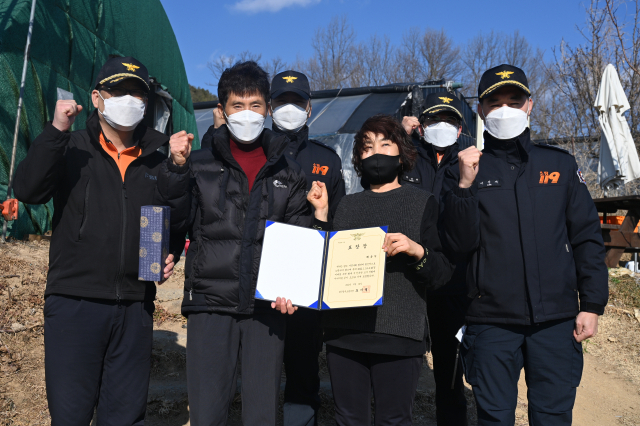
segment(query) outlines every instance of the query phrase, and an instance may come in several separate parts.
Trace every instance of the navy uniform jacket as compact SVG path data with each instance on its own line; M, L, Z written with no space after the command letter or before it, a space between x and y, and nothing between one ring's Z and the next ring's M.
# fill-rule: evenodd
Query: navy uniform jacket
M442 160L438 163L435 149L421 138L417 138L415 131L412 140L419 154L414 168L401 174L399 182L402 186L408 184L421 188L435 195L437 200L441 199L441 191L447 167L458 167L458 159L459 145L456 143L446 148ZM456 259L455 254L445 252L450 260L456 264L456 268L450 281L444 286L434 291L433 294L446 295L462 294L466 293L466 272L467 264L464 260Z
M342 162L336 151L321 142L308 139L308 127L305 125L302 129L295 133L281 131L274 123L273 128L273 132L285 134L289 139L289 144L285 154L294 159L301 167L306 176L307 182L307 193L311 188L313 181L320 181L326 183L329 201L329 220L334 217L338 205L341 199L345 194L345 184L342 173Z
M608 300L608 273L604 262L605 252L597 211L573 157L568 152L554 147L531 144L529 129L513 140L498 140L485 132L485 148L479 164L478 174L472 187L463 189L458 186L459 168L448 168L443 187L445 192L441 206L441 235L444 243L455 252L471 254L467 277L468 294L473 300L467 312L467 321L477 323L531 324L575 316L580 311L602 314Z
M458 167L458 159L459 145L456 143L446 148L444 152L444 156L439 164L437 160L436 152L433 146L422 139L415 137L415 131L412 140L419 154L415 167L410 171L402 173L399 183L404 184L412 184L430 192L439 200L441 197L441 191L446 169L449 167Z

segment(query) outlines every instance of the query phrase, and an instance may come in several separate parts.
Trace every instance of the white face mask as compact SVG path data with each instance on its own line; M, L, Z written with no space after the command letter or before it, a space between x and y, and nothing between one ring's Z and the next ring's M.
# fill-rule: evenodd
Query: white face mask
M133 131L139 123L143 120L145 111L145 103L141 100L129 95L118 97L111 97L105 100L100 93L99 96L104 100L104 111L98 110L108 124L116 130L125 131Z
M289 103L275 108L272 113L273 122L281 129L289 131L297 131L306 124L308 117L308 111L294 104Z
M454 144L458 137L458 128L446 122L438 122L440 123L433 124L423 128L424 130L424 137L426 141L439 148L445 148Z
M489 113L484 119L484 124L487 131L496 138L505 140L515 138L524 132L528 125L528 119L529 111L525 112L521 110L507 106L504 106Z
M264 127L265 116L250 110L244 110L227 116L224 112L224 114L227 120L227 125L231 133L236 141L243 144L249 144L254 142L260 135Z

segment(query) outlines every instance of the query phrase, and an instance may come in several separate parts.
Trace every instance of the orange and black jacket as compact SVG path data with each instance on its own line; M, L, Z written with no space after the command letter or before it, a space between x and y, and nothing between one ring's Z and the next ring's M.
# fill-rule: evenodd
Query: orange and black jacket
M154 282L138 281L138 261L141 206L154 204L158 170L166 156L156 150L169 141L168 137L142 124L137 127L134 134L135 146L120 153L104 138L96 110L87 120L86 129L73 132L61 132L48 122L43 132L33 142L26 157L17 168L14 186L15 195L20 201L29 204L42 204L54 199L53 231L50 250L49 271L45 295L54 294L113 300L153 300L155 296ZM172 252L181 251L181 241L172 241Z

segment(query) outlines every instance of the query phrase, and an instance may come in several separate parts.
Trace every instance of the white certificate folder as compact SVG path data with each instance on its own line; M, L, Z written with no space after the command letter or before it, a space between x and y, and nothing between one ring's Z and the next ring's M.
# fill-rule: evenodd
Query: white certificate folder
M382 247L387 231L387 226L329 232L271 221L267 221L266 225L259 271L255 295L256 299L275 301L278 296L292 300L293 305L319 310L383 305L385 263L386 255Z

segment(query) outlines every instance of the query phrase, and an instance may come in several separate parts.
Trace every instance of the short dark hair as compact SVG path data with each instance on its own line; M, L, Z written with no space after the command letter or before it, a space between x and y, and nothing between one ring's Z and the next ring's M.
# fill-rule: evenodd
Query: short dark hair
M238 62L229 68L225 69L220 78L218 85L218 97L223 107L225 107L231 93L241 96L245 96L255 94L260 94L264 99L267 104L270 97L270 84L268 74L254 61L246 61L244 62Z
M368 140L366 134L370 132L376 135L381 134L398 146L400 158L402 162L402 170L407 171L413 169L418 154L416 148L399 121L390 115L378 114L367 119L355 136L352 157L352 163L358 176L362 176L362 172L361 165L362 161L361 156L364 151L365 145Z

